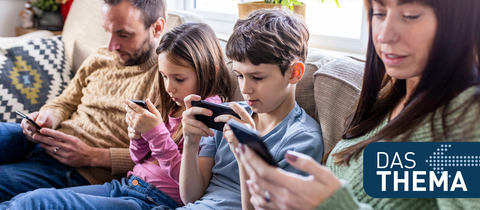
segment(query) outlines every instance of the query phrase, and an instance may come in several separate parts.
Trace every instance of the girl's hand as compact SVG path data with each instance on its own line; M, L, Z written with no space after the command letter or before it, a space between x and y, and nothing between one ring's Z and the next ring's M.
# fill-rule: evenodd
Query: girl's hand
M249 113L242 107L239 104L235 103L229 103L228 105L233 111L239 115L241 119L239 119L232 115L221 115L215 118L215 122L224 122L225 124L223 131L224 138L226 139L229 144L231 150L237 159L238 159L236 155L235 150L237 148L238 144L238 140L229 126L226 122L231 119L239 122L247 126L248 127L255 129L255 124Z
M252 196L250 201L256 209L314 209L331 196L340 188L341 184L334 174L326 167L321 165L307 155L289 151L284 155L290 165L302 171L309 173L310 175L306 177L295 174L269 165L265 162L252 150L246 146L241 145L236 151L240 161L250 178L247 182L249 191Z
M184 102L186 109L183 113L182 123L183 127L183 133L185 141L184 144L187 146L198 146L200 142L201 137L213 136L215 133L202 122L196 120L195 115L199 115L212 116L213 112L207 109L199 107L193 107L191 104L192 101L197 101L201 100L201 97L197 95L192 94L184 98Z
M133 128L137 133L143 134L147 132L157 126L164 122L160 113L149 99L147 99L146 102L148 109L147 110L136 104L126 99L124 102L126 104L125 108L126 112L126 121L129 127Z
M136 140L141 138L141 134L135 131L136 130L131 127L128 127L128 135L130 139Z

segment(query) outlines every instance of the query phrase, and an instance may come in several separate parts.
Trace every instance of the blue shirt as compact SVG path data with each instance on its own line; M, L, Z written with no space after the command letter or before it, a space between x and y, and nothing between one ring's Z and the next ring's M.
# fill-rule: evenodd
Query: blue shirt
M212 170L212 178L208 187L203 197L194 204L190 203L183 207L178 209L241 209L241 196L239 172L238 165L234 155L231 151L228 143L223 137L223 132L214 130L215 135L212 137L202 138L200 145L201 147L199 157L215 157L215 164ZM289 150L299 152L310 156L319 162L323 155L323 143L321 129L318 123L312 118L297 104L289 113L282 121L282 122L267 134L261 137L272 155L279 164L279 168L302 175L307 175L289 165L284 157L284 153ZM253 113L249 106L244 102L239 102L240 105L245 108L250 115Z

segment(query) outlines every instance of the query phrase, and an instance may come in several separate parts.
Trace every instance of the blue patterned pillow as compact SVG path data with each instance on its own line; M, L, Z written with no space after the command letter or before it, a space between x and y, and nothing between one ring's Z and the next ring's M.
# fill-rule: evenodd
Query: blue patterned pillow
M64 46L60 35L55 37L36 39L16 42L12 44L8 44L4 46L0 46L0 122L20 122L21 118L17 117L15 113L16 110L26 113L38 111L47 101L56 97L64 90L73 76L70 67L67 63L64 52Z

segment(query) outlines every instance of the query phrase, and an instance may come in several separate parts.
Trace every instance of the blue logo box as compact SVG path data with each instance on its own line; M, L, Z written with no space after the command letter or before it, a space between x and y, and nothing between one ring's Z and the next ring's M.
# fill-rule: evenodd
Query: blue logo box
M364 151L363 158L363 163L364 167L363 178L364 189L369 196L376 198L480 198L480 142L376 142L368 145Z

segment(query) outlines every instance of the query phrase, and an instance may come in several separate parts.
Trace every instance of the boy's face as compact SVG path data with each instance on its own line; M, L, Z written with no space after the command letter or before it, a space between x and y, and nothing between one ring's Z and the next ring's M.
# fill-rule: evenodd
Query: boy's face
M288 70L283 76L278 65L270 64L261 64L257 66L253 65L248 59L243 62L233 61L233 69L237 76L241 92L245 100L255 113L271 113L283 104L288 96L290 89L289 84Z

